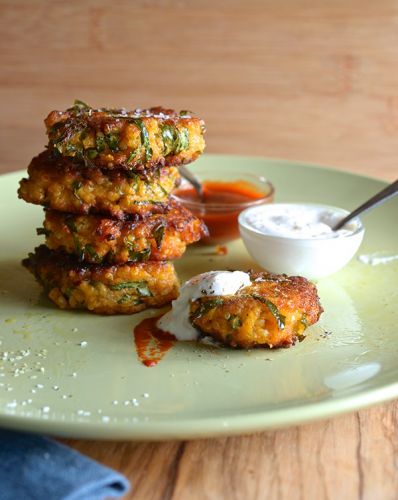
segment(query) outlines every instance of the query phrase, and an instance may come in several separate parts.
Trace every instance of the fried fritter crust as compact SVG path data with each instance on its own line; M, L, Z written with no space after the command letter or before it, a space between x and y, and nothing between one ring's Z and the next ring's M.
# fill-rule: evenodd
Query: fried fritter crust
M50 210L46 211L44 226L44 230L38 230L39 234L44 233L46 237L46 245L52 250L62 250L70 254L75 254L79 260L94 263L108 262L115 264L120 264L128 261L133 262L170 260L180 258L185 251L187 245L197 241L203 236L207 235L207 229L203 222L186 209L173 201L164 214L155 214L143 219L137 217L123 221L90 215L72 215Z
M153 212L163 212L166 207L170 193L180 180L177 167L162 167L150 173L143 171L139 174L126 172L121 170L103 171L97 168L83 169L71 159L66 158L48 151L44 151L32 160L28 168L29 178L21 180L18 195L26 201L32 203L46 206L59 211L79 214L98 213L106 214L116 218L123 218L124 214L136 214L143 215Z
M205 129L203 121L192 116L190 112L184 111L178 114L173 110L156 107L131 111L123 109L94 109L78 101L73 107L65 111L52 111L45 120L50 147L59 151L63 156L72 157L82 160L84 165L110 169L118 167L128 169L151 168L156 165L177 165L192 162L203 152L205 145L203 134Z
M179 285L173 264L169 262L151 262L110 266L81 264L71 257L61 253L52 251L42 244L21 263L30 271L43 286L50 299L61 309L87 309L92 312L100 314L128 314L135 313L150 307L159 307L167 304L178 296Z
M192 302L190 308L190 322L205 334L233 347L249 348L258 346L281 347L290 347L296 340L304 337L306 328L318 321L323 309L320 304L315 285L302 277L289 277L285 275L277 275L265 273L251 273L251 285L240 290L235 295L227 296L213 296L203 297Z

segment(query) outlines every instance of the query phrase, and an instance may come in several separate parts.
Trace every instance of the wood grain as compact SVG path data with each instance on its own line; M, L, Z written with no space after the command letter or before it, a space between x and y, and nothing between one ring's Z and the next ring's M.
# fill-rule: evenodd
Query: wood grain
M161 104L182 109L192 109L206 120L208 128L208 151L284 157L322 163L348 169L360 168L362 172L391 179L397 176L398 126L398 4L397 0L303 1L230 1L227 8L222 1L157 0L123 1L89 0L83 1L1 0L0 86L2 142L0 163L4 169L25 168L31 156L44 147L45 139L42 120L51 108L64 109L77 97L95 105L133 106Z
M335 499L396 500L398 490L397 455L398 446L397 420L397 403L391 403L328 421L249 436L196 441L165 443L100 443L85 441L65 441L70 445L105 464L120 470L132 481L133 489L126 499L176 500L213 499L276 499L280 500Z
M0 171L25 168L31 157L42 149L46 141L42 120L51 109L68 107L76 97L96 105L126 106L131 107L159 104L182 109L192 109L207 121L208 151L290 158L325 164L391 180L398 176L398 0L333 0L239 1L139 0L135 2L96 0L62 2L58 0L0 0L0 66L1 137ZM150 443L67 441L73 447L129 476L134 488L128 499L336 499L395 500L398 495L398 464L397 403L391 403L323 422L244 437L182 442Z

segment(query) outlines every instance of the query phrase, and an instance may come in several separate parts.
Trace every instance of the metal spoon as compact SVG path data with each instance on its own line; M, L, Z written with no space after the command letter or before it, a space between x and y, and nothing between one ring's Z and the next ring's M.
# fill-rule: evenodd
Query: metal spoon
M203 201L204 197L204 192L203 187L197 176L192 173L188 168L184 166L180 166L179 171L182 177L188 181L193 186L197 193L200 199L200 201Z
M398 194L398 179L391 184L382 190L357 208L344 218L337 223L332 229L336 231L343 227L348 221L362 213L363 213L383 203L394 196Z

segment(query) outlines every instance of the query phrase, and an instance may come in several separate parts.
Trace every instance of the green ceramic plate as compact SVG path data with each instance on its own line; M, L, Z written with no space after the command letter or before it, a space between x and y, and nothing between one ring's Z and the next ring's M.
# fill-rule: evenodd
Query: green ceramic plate
M42 208L21 202L16 196L17 184L23 174L19 172L0 177L1 221L0 392L0 426L74 437L136 439L192 438L246 432L295 424L334 415L393 398L398 395L398 261L373 267L354 260L341 272L318 283L320 296L325 312L319 324L312 327L306 340L289 349L240 351L216 349L188 343L176 345L155 368L146 368L137 360L132 333L135 324L154 310L131 316L106 317L58 310L46 299L33 279L20 265L20 261L42 238L35 236L35 230L42 222ZM287 161L253 158L206 155L195 164L195 171L212 166L221 176L232 166L265 175L275 184L278 201L313 201L351 209L381 188L385 183L373 179ZM398 199L394 199L365 217L366 233L360 252L365 254L378 251L398 253ZM210 269L236 268L246 270L254 266L241 241L229 245L229 255L221 257L209 255L209 249L198 247L190 249L177 266L181 280Z

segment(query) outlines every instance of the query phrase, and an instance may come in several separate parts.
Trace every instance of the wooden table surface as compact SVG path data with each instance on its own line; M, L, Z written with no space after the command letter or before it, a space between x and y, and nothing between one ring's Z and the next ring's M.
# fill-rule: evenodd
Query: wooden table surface
M324 164L390 180L398 176L398 0L270 1L165 0L105 1L0 0L0 68L1 135L0 166L2 172L26 167L31 157L41 151L46 141L42 121L49 110L66 108L76 98L98 105L135 107L161 104L179 109L192 109L206 120L208 151L291 158ZM398 403L390 403L327 421L252 436L196 441L153 443L66 441L73 447L130 477L134 490L125 498L144 499L259 499L396 499L398 495Z

